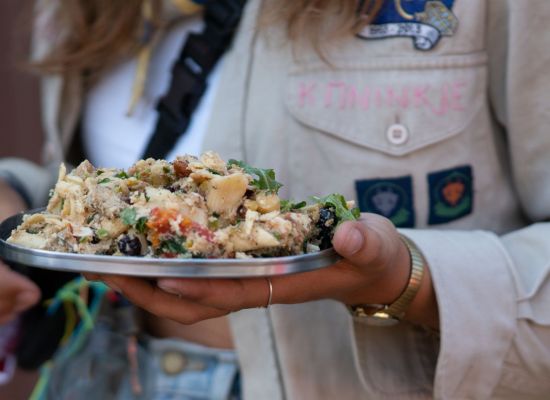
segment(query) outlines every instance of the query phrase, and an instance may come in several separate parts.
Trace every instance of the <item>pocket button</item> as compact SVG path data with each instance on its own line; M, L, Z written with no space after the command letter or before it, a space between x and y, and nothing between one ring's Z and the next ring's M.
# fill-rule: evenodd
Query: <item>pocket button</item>
M393 145L402 145L408 141L409 135L408 129L404 125L400 124L392 124L388 129L386 135L389 142Z
M162 356L161 365L164 372L168 375L175 375L181 373L185 369L187 362L185 355L178 351L166 351Z

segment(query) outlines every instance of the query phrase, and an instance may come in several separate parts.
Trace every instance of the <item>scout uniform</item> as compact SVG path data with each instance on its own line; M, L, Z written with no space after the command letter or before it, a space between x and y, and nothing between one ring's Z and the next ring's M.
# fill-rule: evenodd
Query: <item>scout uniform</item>
M217 151L225 158L243 159L254 166L274 168L285 185L281 195L299 200L336 191L356 200L362 211L380 213L393 221L422 250L428 262L438 300L441 336L405 323L380 329L351 318L342 304L330 301L274 306L267 310L247 310L230 315L243 376L245 399L305 399L542 398L550 393L550 316L547 307L550 296L550 225L540 222L550 217L550 112L550 81L545 75L550 63L547 47L550 42L550 2L543 0L520 2L509 0L388 0L373 24L354 36L326 48L327 62L303 45L293 49L281 27L255 28L263 2L250 0L235 41L226 58L205 148ZM78 80L50 77L44 80L44 115L47 137L45 160L56 167L69 147L80 107L81 91ZM12 172L28 190L36 206L43 204L55 177L44 169L20 160L1 160L0 168ZM48 52L45 41L36 41L36 54Z

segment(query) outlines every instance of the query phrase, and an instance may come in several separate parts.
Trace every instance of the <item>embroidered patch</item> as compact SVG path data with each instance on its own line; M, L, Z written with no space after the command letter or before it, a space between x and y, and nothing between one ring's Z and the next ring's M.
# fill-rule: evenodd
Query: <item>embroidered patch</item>
M429 225L445 223L460 218L471 213L473 208L473 181L472 170L470 166L464 166L451 169L435 172L428 175L428 182L430 201Z
M396 37L411 37L417 50L432 50L443 36L452 36L458 27L458 20L451 10L455 0L386 0L383 5L378 15L372 23L364 28L357 36L364 39L378 39Z
M412 176L406 176L404 177L381 179L360 180L355 182L359 207L362 212L369 212L379 214L389 218L397 227L414 227L415 219L412 191Z

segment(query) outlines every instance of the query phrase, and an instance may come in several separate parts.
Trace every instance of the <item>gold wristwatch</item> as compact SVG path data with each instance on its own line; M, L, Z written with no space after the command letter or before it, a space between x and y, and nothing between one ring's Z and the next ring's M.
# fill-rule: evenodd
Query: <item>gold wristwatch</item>
M400 234L401 239L404 243L409 251L411 264L411 270L407 286L399 297L393 303L388 305L374 304L366 304L347 306L353 317L372 325L387 326L396 324L403 318L409 306L415 297L420 287L426 265L426 260L418 248L411 240Z

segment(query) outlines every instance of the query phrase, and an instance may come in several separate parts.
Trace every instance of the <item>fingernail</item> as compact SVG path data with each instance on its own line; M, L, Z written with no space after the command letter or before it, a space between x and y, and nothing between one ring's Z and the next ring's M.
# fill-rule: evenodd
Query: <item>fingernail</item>
M15 301L14 311L16 312L20 312L27 309L38 301L38 298L36 293L31 291L25 291L18 294Z
M361 249L364 243L364 239L362 234L357 228L352 228L347 234L340 253L345 253L342 255L349 256L353 255Z
M175 283L171 281L168 281L160 280L157 282L157 286L164 291L171 294L177 295L181 295L181 290L179 286Z

